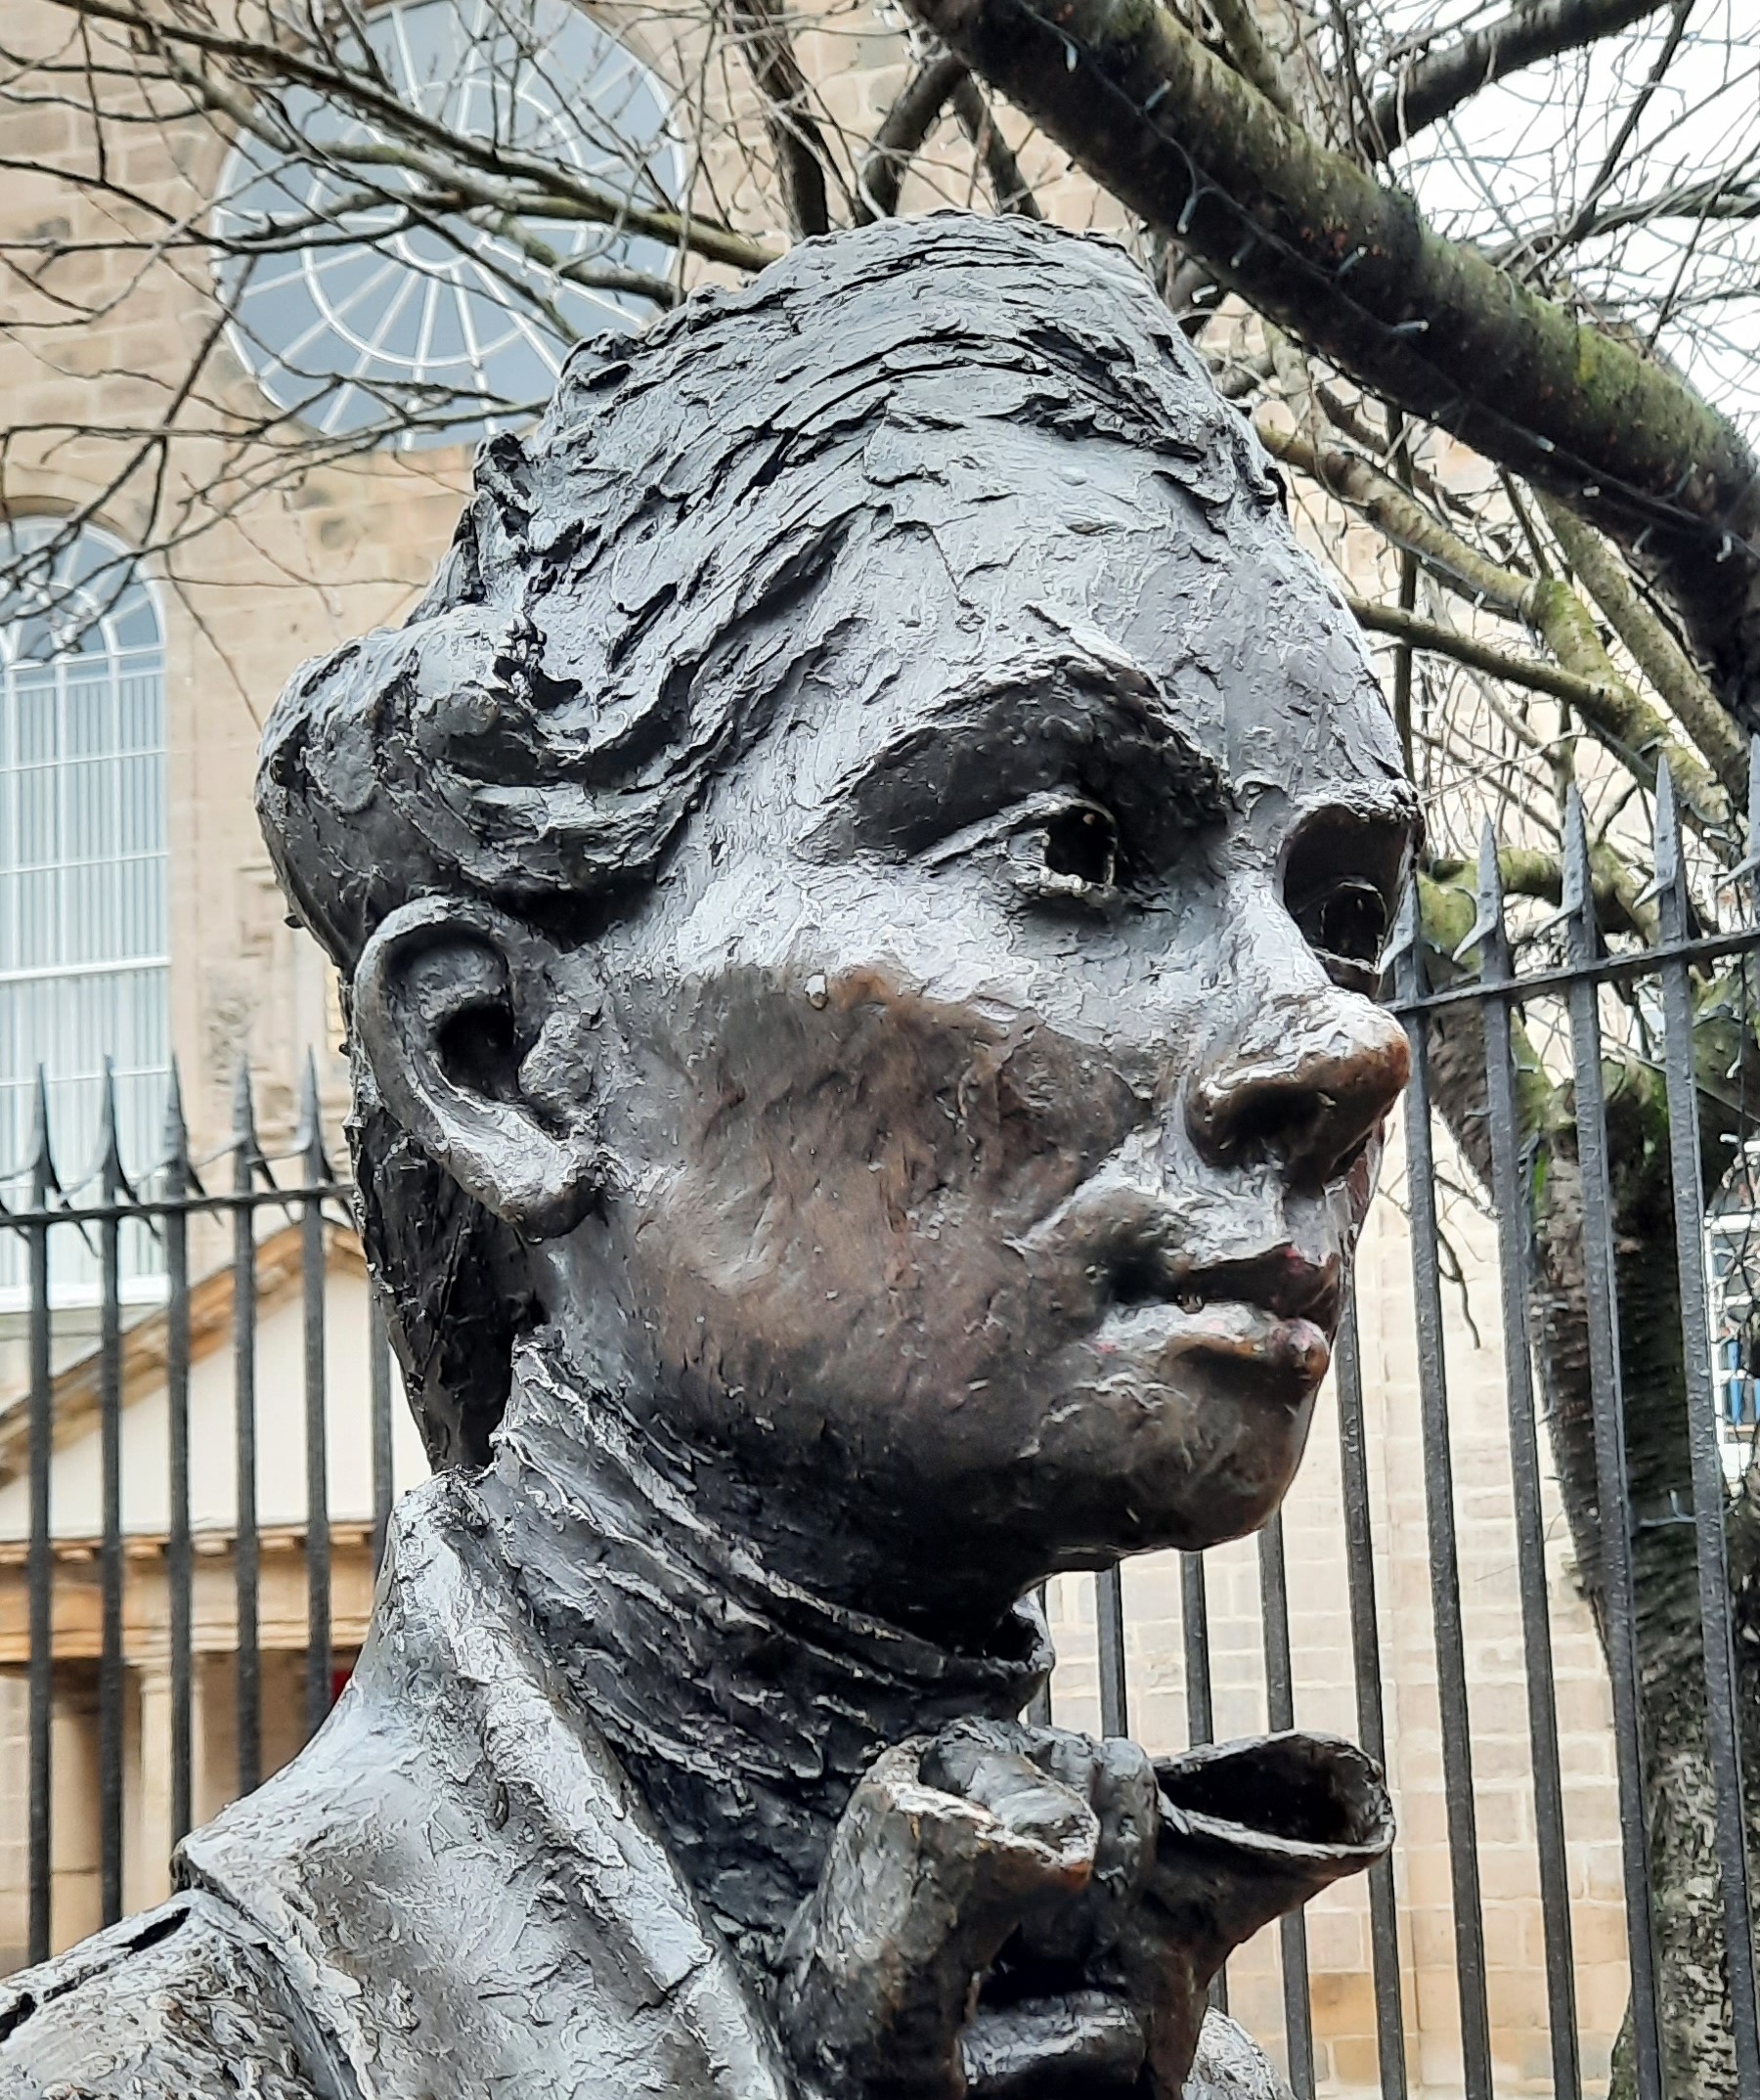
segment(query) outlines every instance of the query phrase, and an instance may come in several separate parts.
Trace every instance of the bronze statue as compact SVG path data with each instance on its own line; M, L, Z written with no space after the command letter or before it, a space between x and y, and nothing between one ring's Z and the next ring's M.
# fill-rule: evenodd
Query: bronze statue
M1406 1049L1370 995L1416 823L1389 722L1347 612L1297 546L1258 446L1121 252L1034 223L946 215L805 243L739 293L702 292L646 335L583 347L534 433L489 440L450 555L412 617L300 672L266 733L258 802L284 886L348 987L364 1233L437 1475L402 1504L367 1650L330 1721L297 1761L181 1848L174 1900L19 1980L0 2003L5 2093L393 2099L1094 2100L1272 2092L1265 2061L1203 1998L1229 1947L1389 1842L1380 1774L1349 1745L1297 1734L1167 1760L1020 1720L1051 1661L1034 1586L1150 1548L1202 1548L1263 1523L1297 1468Z

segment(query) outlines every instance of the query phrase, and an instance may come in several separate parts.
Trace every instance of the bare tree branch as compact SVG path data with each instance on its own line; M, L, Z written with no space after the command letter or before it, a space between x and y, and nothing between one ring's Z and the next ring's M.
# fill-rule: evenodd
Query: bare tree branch
M961 76L952 89L950 101L962 127L979 153L997 212L1038 219L1042 214L1030 187L1023 178L1016 158L1003 136L988 101L970 73L961 67Z
M554 159L536 156L445 126L371 81L362 70L338 66L307 52L230 32L191 19L151 13L127 0L50 0L50 4L79 17L110 22L139 40L144 49L170 54L180 45L227 63L241 76L292 82L360 111L390 139L411 141L409 165L427 171L416 142L488 173L505 185L522 182L551 198L552 208L570 201L584 220L615 226L744 270L758 270L776 255L764 243L690 214L640 206L581 178ZM251 120L248 98L183 65L175 67L178 76L237 121ZM354 145L345 156L355 160L383 154L384 148Z
M1675 185L1656 194L1617 203L1600 205L1586 214L1580 212L1522 242L1514 254L1541 246L1555 251L1567 243L1666 219L1738 222L1760 218L1760 188L1752 175L1720 175L1698 183Z
M1360 143L1371 157L1384 157L1420 132L1439 122L1490 83L1588 43L1609 37L1659 11L1669 0L1519 0L1510 13L1437 49L1427 50L1400 67L1393 82L1375 101Z
M1614 178L1644 115L1678 54L1689 16L1696 0L1672 0L1673 19L1661 49L1614 135L1573 219L1557 240L1560 246L1571 245L1590 222L1595 209Z
M943 50L920 62L888 110L861 164L858 215L860 220L890 216L896 212L904 175L940 117L954 88L968 76L964 61Z
M907 0L912 12L1153 227L1206 257L1223 282L1365 386L1570 502L1655 570L1713 666L1728 705L1760 723L1760 475L1742 436L1667 368L1516 281L1474 248L1442 240L1426 227L1411 201L1301 133L1157 0L1120 11L1108 0L1062 0L1053 18L1038 0Z
M812 92L798 61L778 0L732 0L733 17L740 26L742 48L763 101L765 128L775 155L778 176L791 226L798 236L809 237L831 230L825 172L833 164L822 134L811 111Z

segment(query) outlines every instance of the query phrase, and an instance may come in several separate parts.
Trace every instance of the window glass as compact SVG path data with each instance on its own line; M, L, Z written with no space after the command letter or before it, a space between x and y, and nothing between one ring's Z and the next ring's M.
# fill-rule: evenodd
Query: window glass
M126 550L99 532L41 518L0 526L0 569L18 580L0 590L0 1196L17 1203L29 1152L36 1070L45 1070L59 1172L69 1184L90 1172L97 1156L105 1058L114 1063L122 1163L134 1175L157 1160L169 1066L164 686L161 626L155 606ZM21 1238L0 1235L0 1262L22 1263ZM138 1276L152 1262L144 1247L125 1248L125 1265ZM24 1278L0 1269L0 1291L21 1287Z
M419 206L423 178L384 163L384 138L367 118L315 91L292 87L279 92L275 118L303 143L296 153L253 133L241 138L226 171L216 214L217 234L269 251L226 254L217 268L237 352L274 403L329 436L384 426L387 443L450 442L533 416L547 398L571 341L651 317L653 306L630 289L567 282L566 269L631 271L665 279L673 256L666 244L588 220L546 220L506 231ZM685 170L662 86L635 55L568 0L396 0L359 18L352 69L380 73L401 102L453 131L562 168L628 204L665 210L680 200Z

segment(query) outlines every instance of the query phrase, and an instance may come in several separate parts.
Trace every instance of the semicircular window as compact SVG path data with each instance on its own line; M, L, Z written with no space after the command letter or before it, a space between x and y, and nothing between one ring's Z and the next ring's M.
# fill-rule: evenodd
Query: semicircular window
M557 169L623 208L670 209L682 196L686 171L662 86L636 55L568 0L396 0L355 20L340 69L352 80L383 92L448 136L493 148L475 167L448 145L403 163L397 133L335 94L286 88L233 149L215 212L216 271L234 348L275 405L330 438L402 447L445 442L529 419L548 398L571 341L652 316L656 302L640 293L640 279L664 282L673 250L621 225L534 211L535 186L518 176L521 161ZM482 198L447 197L439 160L483 181Z

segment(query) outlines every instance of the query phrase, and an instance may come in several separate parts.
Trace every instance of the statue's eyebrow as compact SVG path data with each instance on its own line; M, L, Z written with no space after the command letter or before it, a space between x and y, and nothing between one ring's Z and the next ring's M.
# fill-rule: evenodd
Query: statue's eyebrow
M1145 820L1185 830L1223 819L1234 806L1231 784L1221 764L1198 743L1189 714L1160 680L1101 637L1072 634L1047 647L991 664L928 698L905 725L843 775L831 790L823 842L911 847L922 825L972 821L995 805L1067 778L1145 809Z

